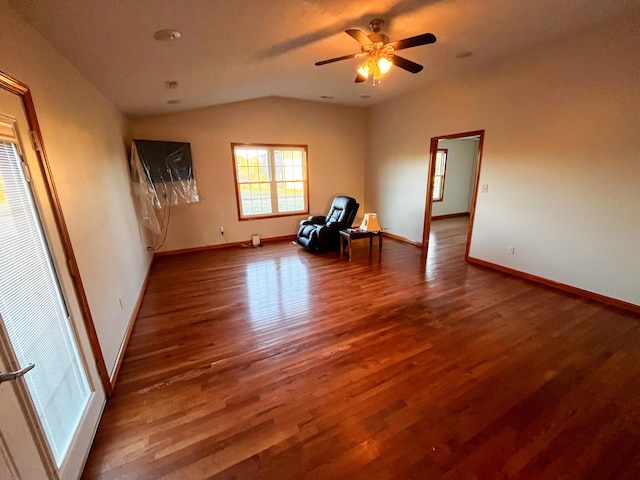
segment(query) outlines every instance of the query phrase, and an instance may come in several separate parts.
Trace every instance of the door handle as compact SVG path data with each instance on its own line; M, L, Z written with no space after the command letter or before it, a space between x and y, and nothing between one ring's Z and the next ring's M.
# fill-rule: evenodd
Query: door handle
M32 363L19 370L12 372L4 373L0 373L0 384L9 381L13 381L21 377L35 367L35 364Z

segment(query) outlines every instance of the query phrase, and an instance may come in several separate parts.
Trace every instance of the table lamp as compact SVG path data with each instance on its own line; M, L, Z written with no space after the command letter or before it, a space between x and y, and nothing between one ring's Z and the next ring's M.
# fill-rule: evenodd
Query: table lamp
M359 228L361 231L376 232L381 231L381 228L377 218L377 213L365 213L363 220Z

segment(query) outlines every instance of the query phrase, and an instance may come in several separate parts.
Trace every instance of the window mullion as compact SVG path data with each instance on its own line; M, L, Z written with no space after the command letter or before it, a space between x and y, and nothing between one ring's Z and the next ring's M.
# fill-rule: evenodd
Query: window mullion
M272 212L276 213L280 213L278 206L278 201L277 182L275 168L275 161L274 148L268 148L269 156L270 180L271 190L271 194Z

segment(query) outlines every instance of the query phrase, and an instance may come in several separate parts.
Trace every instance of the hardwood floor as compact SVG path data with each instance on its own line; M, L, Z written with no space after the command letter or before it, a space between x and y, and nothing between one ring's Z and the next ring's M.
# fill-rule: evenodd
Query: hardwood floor
M640 317L464 262L463 257L467 218L434 221L430 254L426 260L416 247L385 239L382 255L368 252L368 242L355 242L351 264L336 254L312 255L289 243L266 244L263 248L237 248L157 258L113 396L107 404L83 477L87 479L336 479L640 479Z

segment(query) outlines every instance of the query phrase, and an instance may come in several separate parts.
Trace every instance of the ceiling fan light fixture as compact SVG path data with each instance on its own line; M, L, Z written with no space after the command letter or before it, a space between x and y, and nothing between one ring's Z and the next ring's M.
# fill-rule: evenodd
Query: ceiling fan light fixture
M380 83L382 76L389 72L393 64L390 60L384 57L370 57L358 68L357 73L361 82L369 78L369 75L373 73L373 84L374 86Z
M381 72L377 62L376 63L373 75L373 86L374 86L378 85L381 81L383 75Z
M377 64L381 75L384 75L389 72L393 64L389 59L385 57L381 57L378 61Z
M368 59L358 68L357 72L359 76L365 80L367 79L370 73L371 69L371 61L372 60Z

